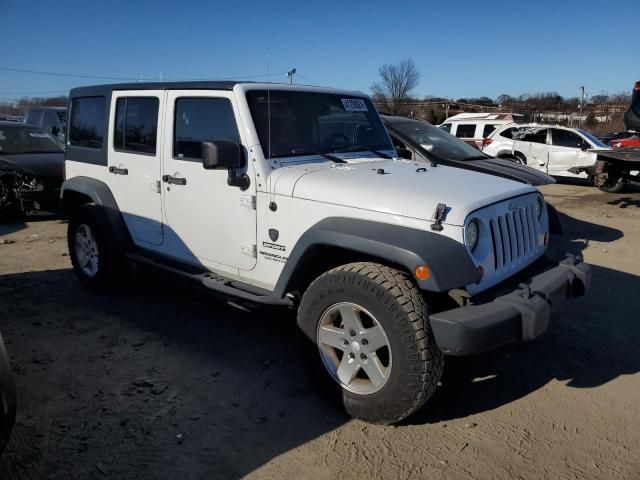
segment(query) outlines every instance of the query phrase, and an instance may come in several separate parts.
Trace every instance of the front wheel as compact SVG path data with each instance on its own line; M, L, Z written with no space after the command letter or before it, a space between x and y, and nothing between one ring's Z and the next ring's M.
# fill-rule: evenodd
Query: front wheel
M305 334L316 346L312 359L315 368L327 381L327 387L340 390L343 404L349 415L374 423L389 424L402 420L423 405L435 390L443 369L443 355L435 343L428 320L428 308L423 297L410 276L397 270L376 263L353 263L330 270L315 280L304 294L298 313L298 323Z

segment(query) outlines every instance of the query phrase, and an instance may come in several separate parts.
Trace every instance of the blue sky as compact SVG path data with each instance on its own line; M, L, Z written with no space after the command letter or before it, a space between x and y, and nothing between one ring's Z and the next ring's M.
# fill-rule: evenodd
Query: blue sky
M189 0L175 1L82 1L0 0L3 49L0 58L0 100L14 99L24 95L50 95L67 92L72 86L112 82L95 78L70 78L5 71L2 67L28 70L153 80L162 76L167 80L248 77L254 80L266 80L268 62L272 81L286 81L285 72L294 66L299 71L295 81L353 89L369 92L380 65L412 57L423 76L415 94L445 96L454 98L557 91L564 96L577 96L580 85L585 85L589 94L627 92L640 77L639 32L640 0L472 1L386 1L259 1L222 2Z

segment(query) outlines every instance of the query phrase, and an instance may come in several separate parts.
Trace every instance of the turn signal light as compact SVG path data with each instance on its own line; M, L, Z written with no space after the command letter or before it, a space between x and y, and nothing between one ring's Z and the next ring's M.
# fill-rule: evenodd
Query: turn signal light
M431 274L429 267L426 265L420 265L415 268L415 277L420 280L427 280L430 276L430 272Z
M545 232L544 237L544 245L547 245L548 243L548 233Z

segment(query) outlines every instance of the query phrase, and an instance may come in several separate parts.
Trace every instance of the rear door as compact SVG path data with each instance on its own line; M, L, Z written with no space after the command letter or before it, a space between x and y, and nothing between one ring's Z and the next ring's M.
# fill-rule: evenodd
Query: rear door
M514 151L521 152L525 157L528 166L546 172L548 164L548 147L547 143L548 129L544 128L525 128L519 133L514 145Z
M162 120L161 115L165 92L161 90L143 91L113 91L110 112L110 129L108 166L111 177L109 184L135 243L142 246L148 245L160 245L163 240L162 207L160 184L162 151L160 147L162 139Z

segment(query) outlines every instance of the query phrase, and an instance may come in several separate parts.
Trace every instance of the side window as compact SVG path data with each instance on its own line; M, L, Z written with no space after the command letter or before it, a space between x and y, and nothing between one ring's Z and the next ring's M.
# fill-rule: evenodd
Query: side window
M456 137L461 138L474 138L476 129L476 124L458 124L456 131Z
M442 124L439 128L440 128L445 131L449 133L451 132L451 127L453 126L449 123L444 123L446 124Z
M220 98L181 98L176 100L175 113L173 157L178 159L201 160L202 156L201 141L232 140L240 141L239 135L231 103L228 99Z
M156 151L157 125L159 101L156 97L123 97L116 100L116 113L114 133L114 149L132 152L150 154L155 155Z
M564 130L556 129L552 129L552 145L573 148L580 148L581 144L583 141L581 137L572 132Z
M43 115L43 111L41 110L30 110L27 117L26 122L27 123L34 125L39 126L42 120Z
M43 129L48 131L51 132L53 128L58 126L58 119L57 115L53 112L49 111L46 111L44 116L44 120L42 126Z
M508 128L498 134L504 138L511 139L512 139L514 131L518 131L517 130L516 128Z
M485 125L483 131L482 139L483 138L487 138L490 134L496 130L496 125Z
M71 105L71 111L69 131L69 141L70 145L93 148L102 148L105 131L105 97L79 97L73 99Z
M522 141L536 143L546 144L547 130L543 129L544 130L536 130L525 134L521 139Z

